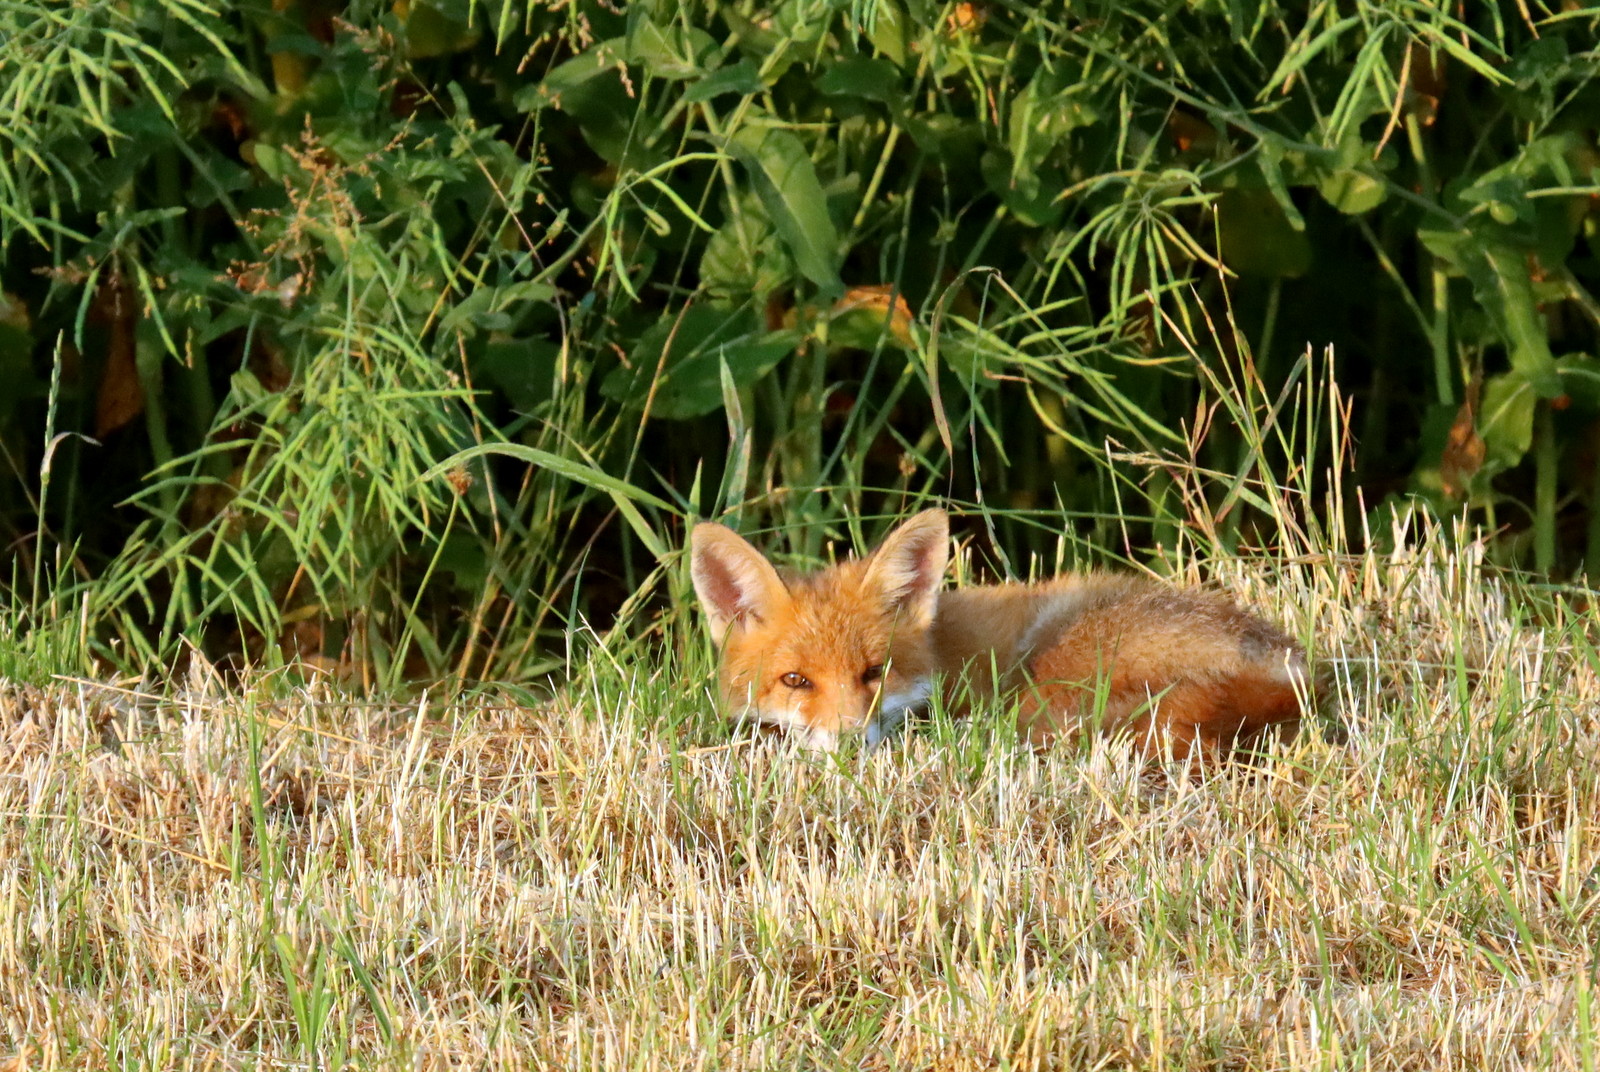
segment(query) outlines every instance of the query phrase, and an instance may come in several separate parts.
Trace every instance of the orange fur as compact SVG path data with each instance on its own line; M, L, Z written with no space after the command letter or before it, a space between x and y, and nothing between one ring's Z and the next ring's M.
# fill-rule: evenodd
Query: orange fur
M948 557L948 523L943 511L930 509L906 521L871 555L811 575L782 578L759 552L723 525L701 524L691 534L694 583L722 654L721 692L727 710L799 732L813 747L832 748L841 736L862 731L873 744L941 687L951 708L963 712L971 696L1017 700L1020 731L1040 745L1097 724L1103 731L1129 733L1145 753L1220 754L1274 726L1296 723L1309 682L1299 646L1279 630L1216 594L1176 589L1144 578L1106 574L1073 575L1035 584L1005 584L939 592Z

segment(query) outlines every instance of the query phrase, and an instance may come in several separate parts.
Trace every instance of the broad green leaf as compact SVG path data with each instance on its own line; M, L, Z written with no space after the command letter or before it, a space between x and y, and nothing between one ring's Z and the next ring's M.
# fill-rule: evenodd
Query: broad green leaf
M722 371L724 367L739 388L756 382L799 345L801 337L797 331L765 332L756 313L747 306L736 310L707 302L690 307L680 317L667 316L647 330L629 355L627 366L613 371L602 384L602 394L638 410L648 405L650 414L670 419L686 419L712 412L722 404Z
M1038 171L1047 159L1060 148L1074 130L1092 125L1100 118L1094 108L1074 86L1064 90L1057 88L1058 77L1041 71L1011 103L1006 133L1008 147L1013 158L1012 175L1014 181L1026 174Z
M519 311L529 302L547 302L555 297L556 291L551 285L539 282L526 281L501 287L487 286L476 288L449 309L440 320L440 330L462 332L470 335L480 330L508 330L513 322L507 308Z
M836 292L844 288L838 273L840 240L826 207L825 194L807 151L796 135L781 129L745 126L731 138L728 148L743 164L776 229L790 251L800 272L824 291Z
M707 242L700 263L700 281L713 296L741 299L751 295L766 295L783 286L793 278L795 267L786 247L777 235L758 200L749 197L739 217L728 221Z
M894 64L887 60L852 57L828 67L815 83L820 92L831 95L852 97L894 104L900 97L900 75Z
M1528 183L1521 177L1511 174L1502 174L1490 180L1481 179L1459 193L1462 201L1483 206L1497 223L1506 226L1522 221L1532 221L1535 206L1526 197Z
M975 121L962 119L947 113L920 114L906 116L905 127L919 149L946 166L958 166L966 170L971 169L985 151L985 136L983 126Z
M1488 246L1486 259L1493 273L1493 301L1485 294L1485 302L1498 316L1508 337L1511 363L1528 381L1541 397L1550 398L1562 393L1543 317L1538 308L1525 254L1500 246Z
M1324 199L1341 212L1350 215L1358 215L1371 211L1384 201L1387 191L1383 182L1361 170L1346 168L1334 172L1318 184L1318 189Z
M1007 209L1022 222L1035 227L1050 227L1059 222L1066 208L1060 197L1063 187L1059 176L1052 171L1044 172L1014 167L1010 155L1002 150L991 150L982 156L980 166L983 177L990 190L1002 199Z
M470 18L464 20L453 17L434 4L411 0L404 20L407 54L410 59L421 59L446 55L472 48L481 36L480 31L471 25Z
M908 56L908 23L906 13L895 0L878 0L876 16L868 34L868 39L878 52L898 67L905 68Z
M253 147L254 162L269 178L282 181L292 164L284 152L277 146L263 142L257 142Z
M735 36L737 44L744 50L750 53L753 59L759 59L769 54L779 46L783 36L771 26L769 20L753 20L747 17L736 8L730 6L721 12L721 16Z
M764 87L756 64L747 58L736 63L718 70L702 78L686 91L685 100L691 102L707 101L723 95L732 94L747 96L760 92Z
M1485 382L1477 432L1486 445L1485 468L1493 472L1505 471L1520 462L1531 447L1538 394L1520 372L1512 371Z
M1420 229L1417 235L1426 248L1466 276L1508 350L1511 365L1540 397L1551 398L1561 394L1561 385L1529 272L1527 253L1504 244L1486 230L1494 225L1485 223L1485 229Z
M614 73L619 55L624 43L619 40L607 40L554 67L538 82L519 89L513 97L513 105L521 111L533 111L543 107L560 107L562 95L568 91L583 86L593 79Z
M625 84L619 69L619 61L626 48L625 40L613 39L599 43L578 56L556 67L540 83L520 89L512 99L518 110L535 112L548 108L556 108L572 116L578 123L590 148L610 163L619 167L627 165L642 169L657 163L656 159L639 159L642 147L632 136L633 121L637 108L636 98Z
M698 28L685 29L676 23L665 28L646 17L639 17L630 27L627 37L627 61L641 65L650 74L663 79L678 81L696 78L705 74L704 60L717 49L715 42L707 32Z
M518 412L528 415L552 397L558 360L560 355L560 345L547 339L537 338L512 338L500 336L489 338L474 365L484 379L500 389Z
M629 164L629 151L635 148L629 117L628 96L619 76L613 70L607 78L599 79L564 93L562 109L577 120L587 143L594 152L619 169ZM633 161L634 166L644 166L647 161Z
M1585 353L1566 354L1556 362L1564 391L1572 404L1581 407L1581 411L1592 414L1600 413L1600 359Z
M803 46L820 42L832 29L832 14L842 5L833 0L820 3L816 0L780 0L771 9L765 21L782 35L784 41Z

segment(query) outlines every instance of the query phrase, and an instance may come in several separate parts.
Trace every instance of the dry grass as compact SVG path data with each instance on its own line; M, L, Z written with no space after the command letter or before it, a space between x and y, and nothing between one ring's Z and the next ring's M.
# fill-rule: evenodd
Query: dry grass
M1309 638L1336 682L1349 740L1305 736L1262 763L1199 779L1141 771L1115 746L1033 756L1007 742L998 717L962 728L936 724L873 756L812 757L727 734L705 712L704 671L601 656L561 700L536 709L473 701L452 708L366 709L311 695L188 693L152 701L78 684L0 695L0 1068L486 1067L808 1069L1123 1068L1595 1068L1595 951L1600 941L1600 758L1593 614L1554 602L1537 630L1468 555L1445 555L1430 531L1390 557L1215 564L1224 582Z

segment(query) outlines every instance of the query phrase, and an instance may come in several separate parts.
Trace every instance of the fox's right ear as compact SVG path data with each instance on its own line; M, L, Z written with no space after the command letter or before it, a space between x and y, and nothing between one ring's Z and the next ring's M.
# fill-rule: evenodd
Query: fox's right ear
M768 560L744 539L725 526L714 523L700 523L691 532L691 570L694 586L703 608L715 643L721 647L729 629L736 623L769 619L790 598L786 587Z

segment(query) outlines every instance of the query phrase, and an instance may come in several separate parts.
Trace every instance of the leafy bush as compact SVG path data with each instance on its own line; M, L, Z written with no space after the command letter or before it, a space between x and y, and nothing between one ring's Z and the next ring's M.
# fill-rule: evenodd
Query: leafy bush
M817 0L537 4L260 2L224 7L193 0L0 4L0 289L0 441L11 466L0 499L19 578L56 577L55 611L99 654L147 666L185 637L214 654L300 655L387 683L409 674L527 675L545 663L564 621L610 621L649 602L690 512L786 521L797 554L931 492L984 505L1003 549L1045 545L1025 511L1063 505L1100 544L1162 542L1193 512L1152 457L1211 469L1220 545L1258 538L1261 473L1320 470L1330 456L1291 457L1271 430L1236 418L1302 380L1306 347L1334 346L1338 383L1356 403L1366 501L1413 493L1503 529L1505 559L1568 570L1600 562L1600 363L1596 363L1600 14L1578 6L1362 2L1351 6L1145 2L1060 5Z

